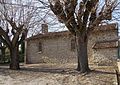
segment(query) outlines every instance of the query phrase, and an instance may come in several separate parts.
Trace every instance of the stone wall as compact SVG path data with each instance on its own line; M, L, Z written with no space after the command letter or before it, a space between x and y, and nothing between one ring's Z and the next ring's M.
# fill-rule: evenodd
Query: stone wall
M117 30L111 30L107 31L103 31L99 32L101 31L95 32L94 32L89 36L88 47L89 51L88 49L89 61L91 64L100 65L112 65L114 61L117 57L118 53L118 49L116 45L116 47L111 47L111 46L106 48L102 47L101 48L93 49L93 45L94 46L96 42L107 41L108 42L112 40L117 39L118 35L117 37ZM115 42L116 44L117 46L117 41Z
M49 35L46 36L48 37L33 39L27 40L27 44L26 55L25 59L26 63L77 63L76 51L72 51L71 48L71 40L73 37L71 35L63 36L60 34L59 36L49 37ZM107 43L109 46L106 48L102 48L101 50L99 45L98 48L94 49L94 47L97 42L108 41L116 39L118 37L117 34L118 30L114 28L114 31L111 27L110 29L112 30L107 30L108 28L103 29L102 27L103 30L99 31L93 31L89 37L88 40L88 50L89 64L100 65L112 65L114 60L116 59L118 54L118 50L117 46L114 48L112 48L109 43ZM38 45L40 41L42 44L42 52L39 52L38 49L39 46ZM101 46L103 46L102 44Z
M27 44L27 63L73 63L77 62L76 56L76 52L75 51L71 51L71 38L73 37L67 36L68 37L64 36L66 37L62 37L50 38L43 39L39 40L41 39L30 40ZM42 52L39 52L38 49L38 43L41 42L42 42Z

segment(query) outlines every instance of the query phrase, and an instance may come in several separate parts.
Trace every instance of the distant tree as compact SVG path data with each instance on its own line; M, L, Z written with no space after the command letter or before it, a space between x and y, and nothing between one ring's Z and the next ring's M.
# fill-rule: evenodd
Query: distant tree
M77 51L78 63L77 70L82 72L82 73L90 71L88 63L88 59L87 48L88 38L91 32L92 31L103 22L108 21L112 19L112 14L115 9L118 5L119 4L117 0L55 0L49 0L50 6L50 7L53 12L57 17L60 22L65 24L65 25L72 34L76 36L77 47ZM100 5L100 1L103 3L101 4Z
M0 63L4 63L5 61L5 54L6 46L1 40L0 38Z

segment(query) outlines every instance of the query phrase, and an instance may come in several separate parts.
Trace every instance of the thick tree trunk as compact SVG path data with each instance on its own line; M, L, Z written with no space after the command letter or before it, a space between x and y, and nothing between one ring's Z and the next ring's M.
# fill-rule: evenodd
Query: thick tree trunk
M19 58L18 54L19 52L18 51L19 47L17 45L15 48L11 48L10 51L10 59L11 57L10 62L10 69L15 70L16 70L20 69L19 62Z
M5 52L6 48L3 47L2 55L3 57L3 61L5 64Z
M87 46L87 42L88 42L86 34L85 36L83 36L77 35L76 39L77 43L77 51L78 63L77 70L83 73L86 72L90 71L88 63L88 59Z
M1 48L2 55L1 58L1 62L0 63L5 63L5 49L6 49L3 45Z

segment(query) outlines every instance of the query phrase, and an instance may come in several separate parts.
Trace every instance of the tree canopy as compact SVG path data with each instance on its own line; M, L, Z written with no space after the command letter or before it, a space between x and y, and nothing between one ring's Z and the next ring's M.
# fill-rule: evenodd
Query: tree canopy
M76 36L77 50L78 63L77 70L82 72L86 72L90 71L88 63L88 59L87 46L89 34L93 31L96 27L106 23L111 20L113 19L112 16L113 10L114 12L119 4L120 3L116 0L103 0L105 1L97 0L49 0L50 6L50 7L53 12L57 17L60 22L65 24L65 25L72 34ZM101 3L102 1L102 5ZM118 16L117 18L119 18Z

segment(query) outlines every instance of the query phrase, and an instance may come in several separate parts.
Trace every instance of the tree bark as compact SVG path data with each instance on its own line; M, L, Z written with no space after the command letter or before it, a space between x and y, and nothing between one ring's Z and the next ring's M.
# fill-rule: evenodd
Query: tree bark
M5 49L6 49L3 45L1 49L2 53L2 61L0 62L5 63Z
M21 48L22 54L24 54L25 48L25 43L24 40L21 44Z
M77 51L78 63L77 70L81 72L82 73L90 71L88 63L88 59L87 48L87 42L88 44L87 36L86 35L82 36L81 35L77 35L76 37L77 47Z
M16 48L11 48L10 51L10 59L11 57L10 62L10 69L15 70L19 70L20 68L19 63L19 59L18 52L19 46L14 47Z

